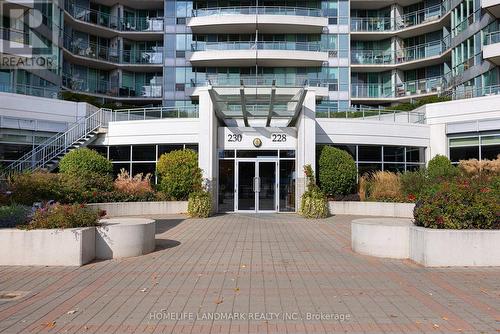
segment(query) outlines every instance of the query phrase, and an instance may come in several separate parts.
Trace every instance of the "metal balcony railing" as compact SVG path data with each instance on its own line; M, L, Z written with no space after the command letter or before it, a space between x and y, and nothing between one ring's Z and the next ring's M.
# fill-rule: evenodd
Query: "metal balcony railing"
M69 36L66 35L64 39L64 47L71 53L77 56L103 61L110 62L118 64L145 65L149 64L152 65L156 64L161 65L163 62L163 47L161 46L145 50L135 50L131 51L114 48L111 48L94 43L90 43L79 39L73 39Z
M351 17L351 31L358 32L383 32L396 31L437 20L445 14L449 10L449 6L444 4L440 4L432 6L417 11L406 13L398 17Z
M500 85L489 85L487 86L462 86L456 87L445 92L441 95L444 96L449 97L454 100L471 98L478 97L487 96L500 95Z
M448 50L447 38L445 36L444 40L431 42L396 50L351 50L351 60L352 64L358 64L362 65L366 64L381 65L399 64L432 57L439 56Z
M180 107L159 107L145 108L125 109L115 110L112 112L111 121L115 122L124 121L151 120L156 119L183 118L199 118L199 112L198 107L194 106L182 106Z
M415 80L404 82L397 84L395 88L391 85L377 84L351 84L351 96L354 98L395 98L418 95L434 93L438 94L444 90L443 77L431 77L425 79Z
M122 17L116 16L100 11L77 5L66 0L65 5L65 9L74 19L88 23L119 31L142 32L162 32L164 28L164 21L162 17L152 17L154 18L137 16L129 17Z
M320 17L324 15L322 9L314 8L282 6L235 6L233 7L215 7L194 9L192 13L193 17L202 16L231 15L280 15L303 16Z
M8 93L12 93L26 95L57 99L59 98L60 90L55 87L47 87L35 86L31 85L17 84L13 85L0 83L0 92Z
M313 51L317 52L321 51L321 44L318 42L264 42L260 41L258 42L251 41L247 42L198 42L192 44L192 51L212 51L251 50L282 50L305 51Z
M488 45L498 43L500 42L500 31L496 31L486 34L484 41L484 45Z
M316 118L332 118L355 119L373 120L380 121L400 123L412 123L423 124L425 120L425 114L421 112L407 111L394 111L379 109L357 108L352 108L345 110L340 110L332 108L328 108L318 107L316 111Z

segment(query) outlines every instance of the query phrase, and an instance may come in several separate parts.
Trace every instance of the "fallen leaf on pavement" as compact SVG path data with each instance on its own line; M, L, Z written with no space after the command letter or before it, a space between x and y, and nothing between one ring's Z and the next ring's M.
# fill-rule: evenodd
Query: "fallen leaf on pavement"
M74 314L78 311L76 310L71 310L66 313L69 315Z

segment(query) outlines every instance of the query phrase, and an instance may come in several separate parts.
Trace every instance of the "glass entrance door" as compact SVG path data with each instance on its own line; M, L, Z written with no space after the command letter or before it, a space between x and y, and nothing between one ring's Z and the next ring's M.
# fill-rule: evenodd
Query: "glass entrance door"
M276 174L277 170L277 160L271 159L267 160L241 160L237 162L237 204L236 211L271 212L277 211L277 188L278 186Z

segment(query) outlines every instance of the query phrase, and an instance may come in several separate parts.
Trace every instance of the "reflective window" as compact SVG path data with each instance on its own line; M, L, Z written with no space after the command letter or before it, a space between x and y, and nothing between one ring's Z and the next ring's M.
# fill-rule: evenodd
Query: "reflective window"
M488 160L496 159L500 152L500 134L494 134L486 133L482 134L469 136L451 136L449 139L449 156L452 163L457 164L460 160L477 159L490 159Z

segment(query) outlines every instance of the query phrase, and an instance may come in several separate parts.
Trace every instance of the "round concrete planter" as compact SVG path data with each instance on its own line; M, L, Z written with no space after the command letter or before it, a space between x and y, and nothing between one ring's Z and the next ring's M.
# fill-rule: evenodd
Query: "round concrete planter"
M363 219L353 220L351 224L351 234L352 248L355 252L366 255L381 257L403 259L409 257L409 227L412 223L410 219L398 218L367 218Z
M96 228L96 247L95 254L97 259L104 259L121 258L138 256L150 253L155 249L155 221L150 219L134 218L115 218L111 219L104 219L100 221L102 225Z

